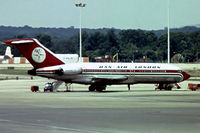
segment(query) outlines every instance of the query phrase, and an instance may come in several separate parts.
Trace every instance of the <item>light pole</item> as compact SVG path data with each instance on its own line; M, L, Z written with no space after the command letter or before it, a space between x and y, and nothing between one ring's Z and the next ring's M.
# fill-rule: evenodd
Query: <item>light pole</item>
M169 7L170 3L169 5L170 1L171 0L168 0L168 42L167 40L168 44L168 65L170 62L170 19L169 21L170 17L170 12Z
M80 46L80 48L79 55L80 53L79 57L79 61L82 62L82 31L81 33L82 24L81 26L82 20L82 8L86 6L87 5L83 3L79 3L74 5L77 7L80 7L80 42L79 40Z

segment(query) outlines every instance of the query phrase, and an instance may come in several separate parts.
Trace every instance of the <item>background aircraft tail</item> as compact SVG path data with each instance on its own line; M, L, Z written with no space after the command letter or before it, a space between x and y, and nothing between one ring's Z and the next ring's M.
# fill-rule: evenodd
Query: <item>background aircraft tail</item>
M9 59L13 57L13 55L11 53L11 48L9 47L7 47L6 50L4 57L5 59Z
M15 39L17 40L13 40L5 41L4 43L15 46L20 52L23 56L25 56L28 60L33 66L35 69L40 68L51 66L60 65L65 63L59 59L55 56L55 54L45 47L36 39Z

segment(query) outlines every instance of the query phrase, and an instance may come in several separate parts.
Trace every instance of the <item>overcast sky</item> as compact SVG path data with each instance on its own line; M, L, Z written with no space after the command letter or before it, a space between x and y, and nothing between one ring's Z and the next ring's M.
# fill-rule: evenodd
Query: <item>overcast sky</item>
M78 0L14 0L0 0L0 25L11 26L21 26L28 25L34 27L62 27L66 28L70 26L79 27L79 20L80 10L74 4L79 2L86 3L86 7L82 11L82 26L85 28L110 28L112 27L122 29L138 29L153 30L162 29L167 26L167 16L168 0ZM200 25L200 0L170 0L170 27L181 27L191 25Z

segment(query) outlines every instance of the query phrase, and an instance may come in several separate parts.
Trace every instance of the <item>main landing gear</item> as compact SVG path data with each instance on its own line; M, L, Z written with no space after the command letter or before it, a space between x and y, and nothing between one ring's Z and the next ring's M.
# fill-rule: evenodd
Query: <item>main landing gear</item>
M106 85L101 85L95 84L91 84L89 87L89 91L92 92L96 91L99 92L103 92L101 91L106 90Z
M103 92L101 91L106 90L106 85L92 84L89 86L89 91L92 92L96 91L99 92ZM130 84L128 84L128 91L130 91Z

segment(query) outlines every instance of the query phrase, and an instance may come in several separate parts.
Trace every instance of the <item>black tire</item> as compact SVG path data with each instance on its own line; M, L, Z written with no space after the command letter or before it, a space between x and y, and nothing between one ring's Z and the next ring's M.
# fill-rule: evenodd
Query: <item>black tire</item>
M101 92L106 89L106 85L99 85L101 86L97 86L95 87L97 92Z
M53 88L52 88L48 90L51 92L53 92Z
M90 87L89 85L89 90L90 92L94 92L95 90L95 86L91 85Z
M104 89L100 87L99 87L97 88L96 89L97 92L102 92Z
M169 85L166 89L166 90L171 91L172 89L171 85L170 87Z

